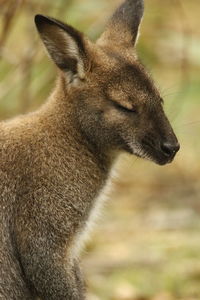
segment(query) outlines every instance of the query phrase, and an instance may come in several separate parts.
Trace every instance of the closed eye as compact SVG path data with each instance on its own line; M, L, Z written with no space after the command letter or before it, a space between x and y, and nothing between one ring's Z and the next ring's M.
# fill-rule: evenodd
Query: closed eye
M113 105L119 110L123 111L124 112L133 113L137 113L137 109L134 107L129 108L122 105L116 102L113 102Z

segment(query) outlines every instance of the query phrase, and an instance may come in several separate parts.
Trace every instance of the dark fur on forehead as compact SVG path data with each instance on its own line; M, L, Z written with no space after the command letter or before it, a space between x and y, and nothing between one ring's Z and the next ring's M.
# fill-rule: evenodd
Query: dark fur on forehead
M151 78L144 69L142 65L138 63L136 64L127 64L122 67L122 71L121 71L125 76L123 77L127 79L131 84L131 81L134 81L135 84L139 90L147 92L149 95L151 94L155 95L156 90L152 79Z
M152 97L160 99L159 93L155 87L154 83L150 75L146 71L143 66L139 61L132 62L132 63L128 62L125 58L118 54L109 52L109 56L110 55L116 59L116 67L111 69L110 72L106 71L105 76L103 74L103 78L106 78L106 82L104 79L102 82L105 91L109 88L113 88L114 89L120 86L120 90L123 90L124 83L126 87L124 91L125 93L129 91L127 90L133 91L137 91L137 94L141 92L146 94L146 97ZM100 67L99 72L101 76L104 72ZM128 86L128 90L127 89Z

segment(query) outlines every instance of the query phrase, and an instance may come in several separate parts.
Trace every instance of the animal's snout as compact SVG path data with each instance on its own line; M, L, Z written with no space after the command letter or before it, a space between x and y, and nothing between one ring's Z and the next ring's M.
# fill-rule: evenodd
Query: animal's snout
M174 157L179 150L180 148L180 144L176 141L177 142L172 142L166 141L160 144L160 146L161 150L164 155L170 159Z

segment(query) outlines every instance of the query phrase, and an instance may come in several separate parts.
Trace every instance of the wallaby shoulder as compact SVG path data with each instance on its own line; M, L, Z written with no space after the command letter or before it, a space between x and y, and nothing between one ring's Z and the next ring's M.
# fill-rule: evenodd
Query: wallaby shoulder
M52 210L52 219L54 216L54 210L56 205L60 206L60 210L65 208L70 209L68 205L70 202L77 214L80 213L87 215L87 209L90 208L91 202L105 181L107 175L103 163L96 158L94 154L83 141L81 134L76 131L72 124L71 119L68 123L67 114L70 119L68 104L62 98L60 93L56 92L46 105L36 112L23 116L17 118L11 121L1 123L0 138L1 160L1 170L6 177L5 182L1 181L2 188L7 185L8 189L12 189L16 194L16 199L19 211L23 207L29 210L27 205L33 205L35 208L35 214L39 215L39 208L40 204L48 204L47 210ZM70 217L70 210L66 217ZM73 213L70 218L74 218ZM88 205L84 206L88 201Z

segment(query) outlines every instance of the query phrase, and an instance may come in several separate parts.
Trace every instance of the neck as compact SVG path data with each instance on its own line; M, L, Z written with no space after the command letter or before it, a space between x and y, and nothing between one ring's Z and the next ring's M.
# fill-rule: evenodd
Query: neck
M70 97L62 79L58 80L56 88L53 93L48 102L42 109L43 113L42 117L46 114L45 137L51 146L50 157L51 173L51 177L53 176L56 188L55 193L59 193L59 204L64 209L68 209L70 213L67 214L67 221L62 223L66 226L63 230L67 231L66 224L67 222L71 226L69 230L73 227L75 232L83 230L86 223L89 218L95 216L95 207L98 207L97 203L101 203L99 197L104 187L108 188L106 184L113 163L113 159L109 160L107 155L96 152L95 148L80 131L73 113L73 101Z
M103 152L95 145L87 137L81 129L77 121L77 117L74 113L74 102L73 95L69 89L66 85L66 81L62 74L57 79L56 86L52 94L47 102L42 109L44 113L48 113L48 118L51 118L54 125L54 128L62 134L62 136L65 136L65 141L78 148L80 150L76 153L80 157L83 153L87 153L87 157L93 157L93 158L105 174L109 173L112 166L118 155L118 153Z

